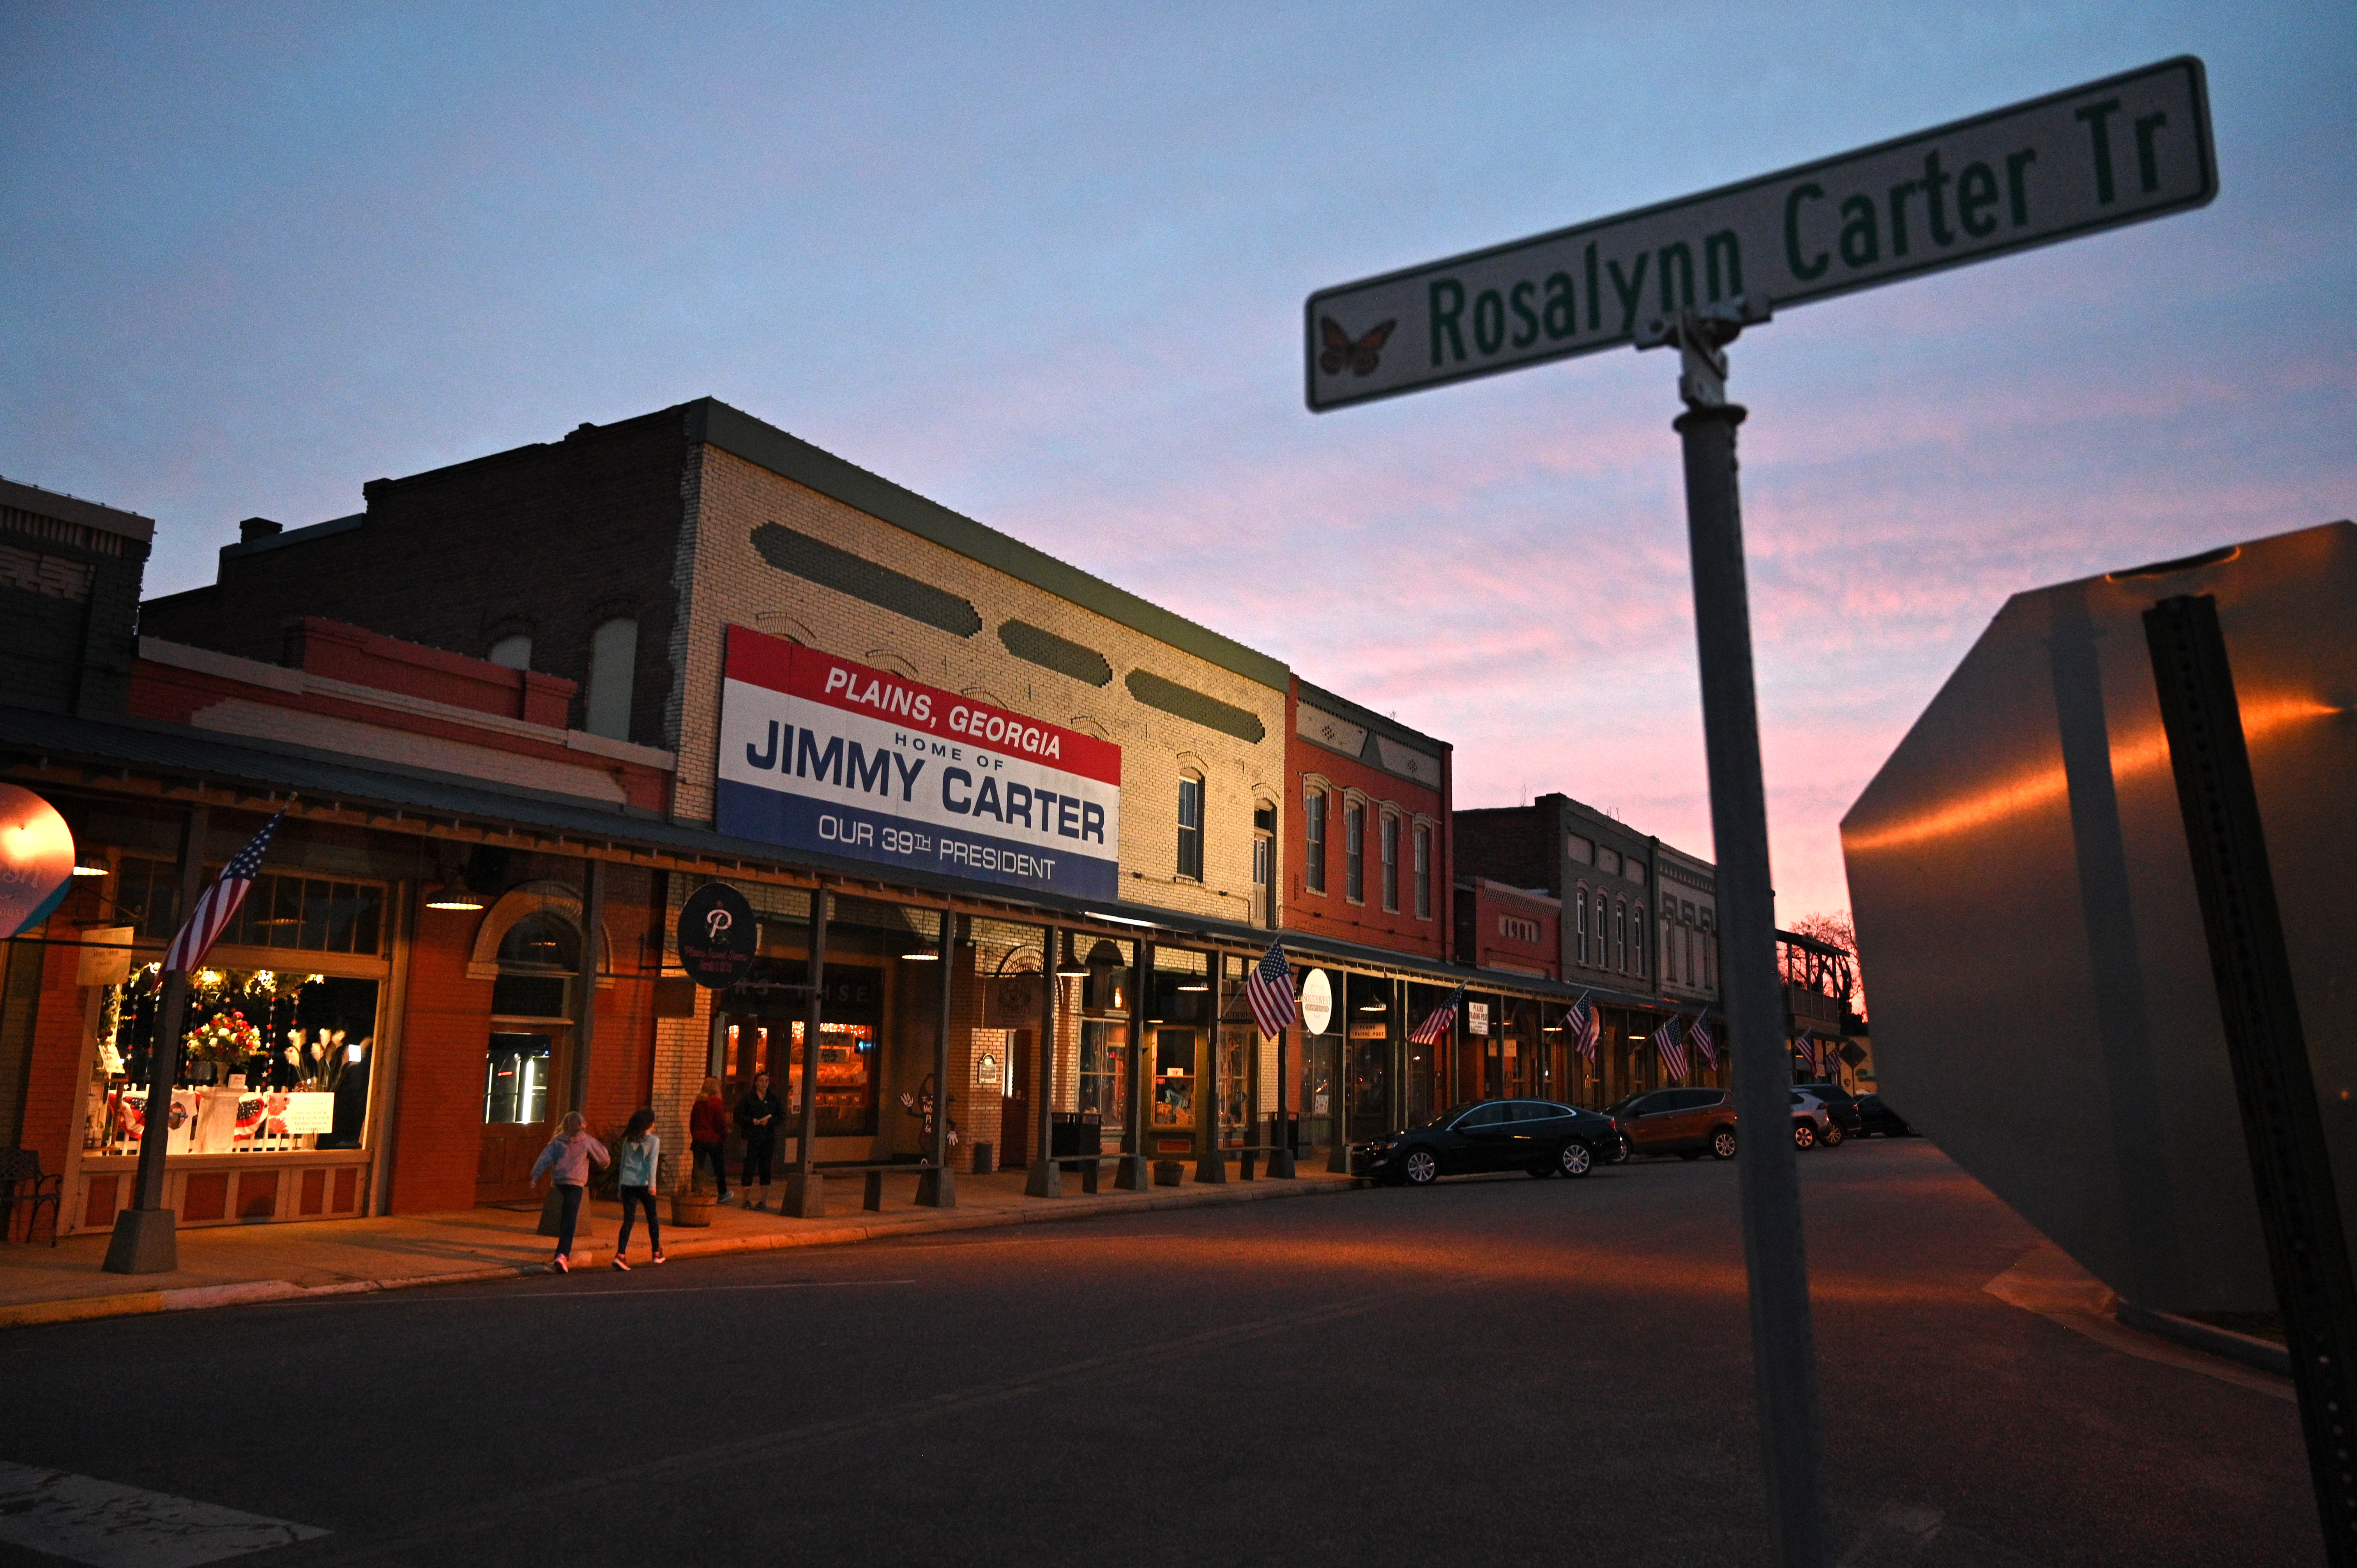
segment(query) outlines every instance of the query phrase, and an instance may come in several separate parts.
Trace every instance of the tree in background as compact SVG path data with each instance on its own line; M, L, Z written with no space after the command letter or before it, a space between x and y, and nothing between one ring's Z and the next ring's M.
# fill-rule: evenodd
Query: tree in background
M1850 1011L1866 1016L1862 977L1856 956L1857 941L1854 925L1847 910L1806 914L1792 920L1786 929L1843 950L1846 957L1819 961L1814 976L1792 972L1802 955L1786 949L1783 952L1787 983L1812 985L1839 998Z

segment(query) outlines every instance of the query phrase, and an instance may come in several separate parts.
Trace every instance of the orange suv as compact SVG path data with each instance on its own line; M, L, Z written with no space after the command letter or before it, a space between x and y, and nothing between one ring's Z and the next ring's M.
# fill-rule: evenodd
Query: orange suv
M1632 1154L1674 1154L1691 1161L1707 1153L1719 1159L1732 1158L1737 1152L1736 1113L1727 1090L1691 1088L1661 1090L1626 1099L1607 1112L1620 1127Z

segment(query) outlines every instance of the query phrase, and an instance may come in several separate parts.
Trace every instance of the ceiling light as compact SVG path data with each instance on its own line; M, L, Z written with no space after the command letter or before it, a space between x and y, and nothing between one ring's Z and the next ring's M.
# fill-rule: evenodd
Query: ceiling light
M109 875L107 866L94 857L78 857L71 870L71 875L78 877L98 877Z
M1378 1000L1362 1004L1359 1010L1363 1013L1381 1013L1386 1011L1386 1004L1382 1001Z
M1211 988L1207 982L1198 981L1181 983L1176 986L1175 990L1181 993L1207 993Z
M488 907L481 897L474 894L458 882L453 881L429 891L425 899L425 907L431 909L446 910L479 911Z
M1148 929L1159 929L1157 922L1124 917L1094 911L1084 911L1086 918Z
M899 955L903 961L938 961L941 956L938 951L931 950L908 951Z

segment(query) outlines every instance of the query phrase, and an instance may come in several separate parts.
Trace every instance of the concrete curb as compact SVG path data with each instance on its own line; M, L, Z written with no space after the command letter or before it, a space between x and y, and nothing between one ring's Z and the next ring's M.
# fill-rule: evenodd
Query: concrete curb
M2114 1316L2121 1324L2287 1378L2292 1375L2287 1348L2264 1339L2120 1300L2116 1304Z
M932 1214L912 1219L815 1230L694 1240L673 1226L674 1242L665 1249L667 1260L850 1244L931 1233L1069 1221L1127 1213L1226 1206L1251 1201L1331 1195L1358 1190L1361 1182L1297 1183L1271 1178L1265 1183L1229 1184L1226 1190L1186 1190L1136 1198L1073 1198L1035 1208ZM102 1318L532 1277L554 1272L546 1262L491 1265L434 1274L340 1282L308 1288L280 1279L0 1305L0 1329Z

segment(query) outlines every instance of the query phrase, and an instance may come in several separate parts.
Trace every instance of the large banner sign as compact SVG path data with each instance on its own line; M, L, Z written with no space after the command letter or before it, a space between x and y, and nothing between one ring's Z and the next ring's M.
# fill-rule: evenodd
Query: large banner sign
M726 641L716 787L716 826L723 833L972 880L1092 898L1118 897L1120 748L1116 745L732 625Z

